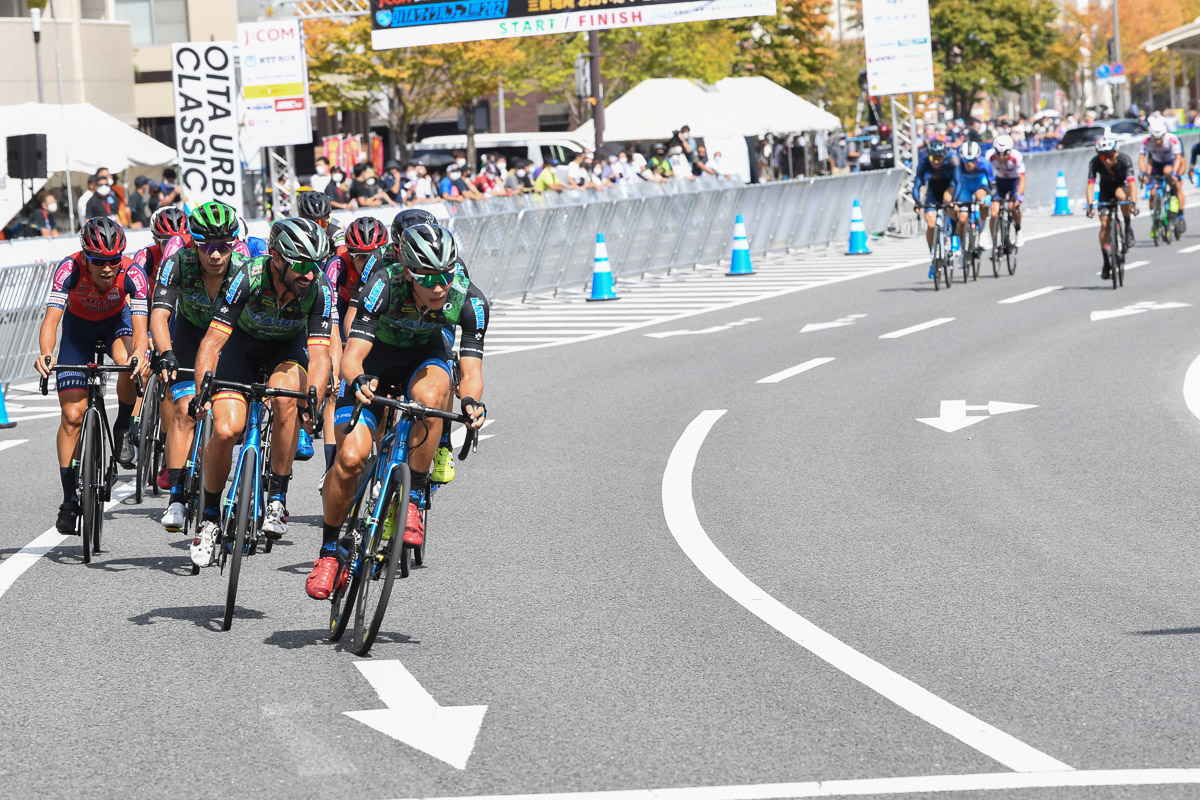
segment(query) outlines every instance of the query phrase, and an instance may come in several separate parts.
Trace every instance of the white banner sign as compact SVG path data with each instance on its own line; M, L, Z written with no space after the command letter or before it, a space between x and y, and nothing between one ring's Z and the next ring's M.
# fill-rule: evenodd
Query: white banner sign
M868 93L878 96L917 92L933 92L934 86L929 9L928 0L862 0L862 11L867 67Z
M307 64L299 20L292 20L238 24L239 55L241 59L244 141L248 147L268 147L311 143L312 138L311 109L308 94Z
M180 166L180 184L190 204L217 199L240 210L242 197L242 171L237 142L239 134L236 110L236 82L232 43L227 42L174 43L172 53L177 149Z

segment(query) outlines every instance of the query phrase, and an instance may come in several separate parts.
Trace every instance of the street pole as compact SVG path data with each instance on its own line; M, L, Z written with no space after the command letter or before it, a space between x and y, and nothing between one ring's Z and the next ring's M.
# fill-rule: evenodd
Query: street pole
M1116 59L1116 63L1121 63L1121 50L1119 20L1118 0L1112 0L1112 5L1114 32L1113 34L1114 42L1114 54ZM1123 93L1123 86L1117 85L1113 97L1114 106L1113 113L1114 117L1120 117L1120 109L1122 105Z
M499 127L499 133L503 134L506 133L506 125L505 96L502 75L498 81L498 95L499 115L498 119Z
M598 151L602 145L605 125L604 104L602 95L600 59L601 55L598 31L593 30L588 33L589 49L589 64L592 93L595 140L595 149Z
M40 57L41 24L42 18L42 9L37 7L30 7L30 12L35 50L35 60L37 80L38 96L38 103L41 104L45 103L42 64Z

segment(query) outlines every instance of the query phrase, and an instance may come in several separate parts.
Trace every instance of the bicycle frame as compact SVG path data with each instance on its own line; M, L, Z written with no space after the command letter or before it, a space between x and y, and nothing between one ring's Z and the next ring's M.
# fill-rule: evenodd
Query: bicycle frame
M261 475L264 463L263 442L263 428L271 425L271 411L264 401L256 399L248 404L247 419L243 432L243 442L231 485L236 488L240 486L247 459L253 455ZM261 524L263 509L263 489L261 480L256 480L254 485L253 506L248 517L252 521L255 529ZM221 520L223 529L237 512L237 491L229 491L223 501ZM253 540L247 536L246 550L252 546Z

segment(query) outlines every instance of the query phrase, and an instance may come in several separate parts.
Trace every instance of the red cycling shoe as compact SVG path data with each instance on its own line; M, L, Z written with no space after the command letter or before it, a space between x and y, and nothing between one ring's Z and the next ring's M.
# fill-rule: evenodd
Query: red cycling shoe
M404 544L417 547L423 544L424 538L424 529L423 518L420 511L414 503L410 502L408 508L405 531L403 539Z
M333 590L333 586L338 573L339 565L338 559L333 556L324 556L314 562L314 566L306 580L306 592L311 598L321 600L328 599Z

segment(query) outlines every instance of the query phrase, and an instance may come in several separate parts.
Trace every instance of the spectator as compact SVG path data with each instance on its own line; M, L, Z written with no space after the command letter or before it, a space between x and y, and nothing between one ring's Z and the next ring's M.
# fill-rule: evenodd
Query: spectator
M983 142L983 122L975 117L971 117L969 127L965 134L967 140L979 144Z
M162 179L160 183L161 196L160 201L160 207L174 205L187 201L181 187L176 185L177 175L176 171L172 168L164 168L162 172Z
M772 151L772 159L771 163L773 174L776 179L785 180L789 177L789 173L787 161L787 150L783 138L776 138Z
M723 164L722 152L716 151L711 159L707 161L707 166L711 169L713 173L720 177L731 179L734 177Z
M31 215L31 227L44 237L60 235L54 216L58 209L58 205L54 193L43 191L38 196L35 202L38 204Z
M564 186L558 177L555 169L558 165L558 161L552 158L538 167L533 177L533 190L539 193L550 191L560 192L564 191Z
M408 185L408 181L398 162L392 160L385 163L385 172L383 178L383 187L388 196L396 205L404 202Z
M150 217L152 212L149 211L150 181L146 176L140 175L134 179L135 190L130 196L128 205L131 219L131 228L144 228L150 226Z
M112 190L109 177L102 177L97 174L95 184L95 191L92 197L87 202L84 219L107 216L116 221L120 206L119 200Z
M160 184L151 180L148 185L149 189L147 203L147 212L151 218L161 205L161 198L162 194Z
M90 199L94 196L97 183L97 176L94 173L87 178L87 190L82 194L77 202L77 219L81 222L87 219L87 206Z
M465 199L478 200L486 199L486 195L478 190L473 181L474 177L473 172L470 167L452 169L451 174L451 178L454 186L458 191L461 197Z
M325 192L331 180L329 175L330 169L330 163L328 159L322 156L317 158L315 167L316 171L314 175L310 178L309 185L315 190L321 192Z
M533 184L527 170L525 161L518 161L515 168L508 175L505 180L504 187L507 194L513 194L529 192L533 191Z
M640 143L634 143L633 147L629 155L629 162L631 165L631 175L641 175L647 166L647 159L642 155Z
M828 148L829 156L829 164L830 172L834 175L844 175L850 173L849 160L849 149L847 145L846 138L844 134L839 133L836 139Z
M359 163L354 166L354 178L350 187L350 196L357 204L359 208L366 207L378 207L384 205L396 205L381 186L372 166L368 163Z
M584 165L585 161L585 157L583 153L577 153L567 168L567 181L571 188L579 188L588 187L590 182L587 170Z
M716 175L715 170L709 165L706 147L701 145L696 148L696 158L692 165L692 176L699 177L706 175Z
M427 203L437 199L437 195L432 177L428 172L424 164L418 163L415 168L416 172L416 180L413 192L413 200L417 203Z
M666 149L663 144L657 143L654 147L654 151L651 157L647 162L647 168L651 174L657 177L666 178L672 177L673 172L669 159L666 154Z
M330 197L331 207L335 210L349 210L357 207L345 184L345 174L341 166L334 166L331 170L329 182L324 191Z
M670 161L672 172L674 177L692 177L691 172L692 165L687 156L680 145L675 145L668 150L668 156Z
M690 133L690 126L685 124L681 127L677 133L677 138L683 154L687 158L689 165L693 164L699 156L695 140Z

